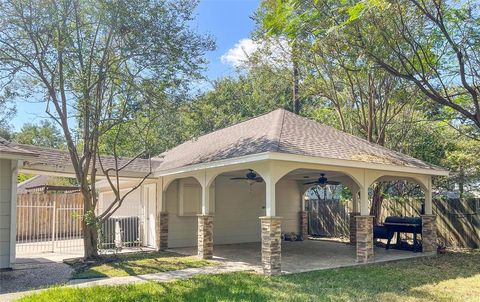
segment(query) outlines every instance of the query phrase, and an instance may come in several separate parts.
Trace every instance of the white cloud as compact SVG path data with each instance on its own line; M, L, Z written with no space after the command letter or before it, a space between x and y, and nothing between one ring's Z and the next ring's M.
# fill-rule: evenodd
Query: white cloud
M260 41L254 41L248 38L245 38L238 41L234 46L221 56L221 62L224 64L228 64L236 68L243 67L243 68L248 67L248 60L257 50L261 50L259 60L273 67L288 66L291 64L290 59L290 48L287 41L283 39L271 39Z
M221 56L221 62L225 64L229 64L235 67L240 67L248 61L248 57L258 49L259 45L251 39L245 38L236 43L233 48L229 49L226 53Z

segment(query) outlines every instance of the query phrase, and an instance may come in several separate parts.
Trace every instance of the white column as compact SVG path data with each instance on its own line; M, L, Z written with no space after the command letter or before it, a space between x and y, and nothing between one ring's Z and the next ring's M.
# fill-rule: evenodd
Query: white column
M207 215L210 214L210 186L206 184L202 184L202 213L203 215Z
M13 267L16 261L16 235L17 229L16 225L17 209L17 184L18 180L17 178L19 166L23 165L23 161L11 160L11 200L10 207L11 205L10 218L10 268L14 268Z
M275 181L271 178L273 177L267 177L266 179L265 177L266 189L266 216L273 217L276 215L276 207L275 202L276 204L275 187Z
M360 215L365 216L365 215L369 215L369 211L368 192L368 186L363 185L365 186L364 187L360 189Z
M433 209L432 202L432 187L431 176L429 176L426 185L425 192L425 205L424 207L426 216L427 215L432 215L433 213L432 207Z

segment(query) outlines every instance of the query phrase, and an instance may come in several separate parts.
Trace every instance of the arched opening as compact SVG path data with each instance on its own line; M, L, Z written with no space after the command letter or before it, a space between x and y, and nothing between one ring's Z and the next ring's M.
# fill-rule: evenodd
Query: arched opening
M402 177L385 175L376 179L369 187L369 212L373 220L373 232L374 242L377 247L383 247L387 248L394 247L398 249L407 250L419 251L421 246L420 236L422 235L422 217L425 213L425 197L427 188L419 181L411 177Z
M201 213L202 188L198 180L193 177L187 177L185 178L179 178L172 181L164 188L163 196L164 208L162 210L169 214L167 219L168 226L168 247L171 248L193 246L197 246L197 215Z
M277 183L277 191L284 186L280 182L294 182L298 188L298 192L299 196L297 205L300 215L297 215L299 227L299 234L303 239L314 238L318 239L323 238L334 239L340 241L348 241L350 232L350 213L356 211L358 207L358 198L353 198L358 191L358 185L352 177L344 172L301 168L291 171L280 179L279 183Z
M324 186L316 185L311 185L305 192L303 197L305 201L305 210L308 214L308 231L309 235L318 238L330 238L337 239L341 241L348 241L350 233L349 215L353 210L353 195L348 187L340 183L341 184L328 184Z

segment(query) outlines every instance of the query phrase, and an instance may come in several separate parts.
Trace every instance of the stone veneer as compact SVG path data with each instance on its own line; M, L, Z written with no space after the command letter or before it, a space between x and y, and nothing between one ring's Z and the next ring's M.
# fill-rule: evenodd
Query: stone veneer
M265 217L260 217L261 221L261 225L262 255L262 266L264 274L269 275L275 275L281 273L281 225L282 217L275 217L263 216Z
M349 215L349 232L350 244L354 244L356 243L357 229L356 223L356 219L355 217L360 215L360 213L358 212L350 212Z
M357 262L362 263L374 262L373 240L373 221L372 216L365 215L367 216L355 216L356 224L356 244Z
M307 240L308 238L308 212L304 211L300 211L299 216L300 214L300 236L302 236L303 240Z
M164 250L168 249L168 212L159 212L157 216L157 228L156 232L157 236L156 241L158 246L158 250Z
M213 255L213 215L206 215L200 214L202 215L198 215L198 256L203 259L212 259Z
M421 215L422 221L422 251L425 252L433 252L437 250L437 241L436 220L436 216L434 215Z

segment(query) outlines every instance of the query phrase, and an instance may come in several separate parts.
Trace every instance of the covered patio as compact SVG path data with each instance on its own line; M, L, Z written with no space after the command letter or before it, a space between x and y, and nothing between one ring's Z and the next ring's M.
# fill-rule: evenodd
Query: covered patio
M422 216L422 244L424 255L436 251L436 236L435 217L432 212L431 176L448 175L447 171L312 121L283 110L277 110L270 113L206 135L178 146L161 155L161 161L155 175L160 178L157 185L159 213L158 236L159 249L178 248L194 246L192 234L196 228L197 256L207 259L217 256L229 259L244 259L268 275L290 272L393 260L418 255L409 252L378 249L374 247L373 232L373 222L369 207L369 188L376 181L401 179L417 183L425 194L424 212ZM352 211L350 215L350 245L322 241L284 242L283 235L293 233L307 239L307 221L303 197L309 181L319 179L321 175L346 186L352 194ZM198 197L198 203L187 205L184 196L190 189L189 202ZM192 254L195 248L186 248L185 252ZM188 214L181 212L187 207L191 210ZM193 219L194 213L198 216L195 223ZM251 187L246 192L246 182Z

